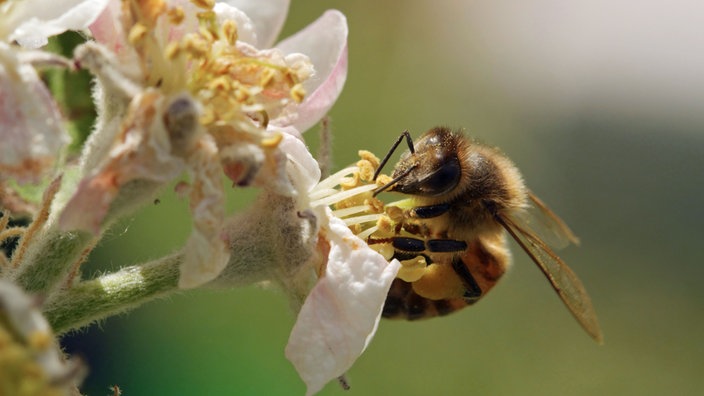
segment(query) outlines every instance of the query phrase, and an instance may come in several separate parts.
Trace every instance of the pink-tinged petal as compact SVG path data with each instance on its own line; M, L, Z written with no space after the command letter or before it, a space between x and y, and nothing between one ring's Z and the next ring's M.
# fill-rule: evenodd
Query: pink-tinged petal
M16 56L15 50L0 42L0 142L0 169L3 179L11 177L22 183L36 182L50 171L59 155L61 149L71 140L63 127L63 122L59 111L50 94L31 65L20 62Z
M244 12L251 20L255 28L257 38L256 42L247 42L258 48L268 48L273 45L283 26L288 11L290 0L228 0L224 2Z
M320 120L329 110L340 95L347 76L347 43L348 29L345 15L335 10L328 10L321 17L303 30L281 42L276 47L287 53L303 53L309 57L315 68L316 74L304 83L307 94L306 98L298 107L298 117L294 120L274 120L275 125L285 125L290 124L304 132Z
M16 40L21 45L28 48L38 48L48 43L48 37L59 34L67 30L79 30L86 29L99 15L108 4L108 0L52 0L50 4L42 0L25 0L15 2L8 16L10 20L6 22L15 28L9 35L8 41Z
M278 147L287 155L288 161L288 176L300 194L305 194L317 184L320 179L321 173L318 162L313 157L304 143L294 135L290 133L284 133L283 138ZM288 130L296 130L289 127Z
M100 43L117 54L122 53L126 47L126 43L122 25L120 21L121 5L121 1L111 1L99 16L89 27L89 29L96 41Z
M331 248L325 273L319 280L304 303L290 336L285 355L293 364L307 386L307 396L316 393L328 382L346 372L366 348L376 330L388 290L400 266L398 261L387 262L380 254L374 251L352 233L342 220L332 217L330 210L326 208L330 220L329 229L322 231L330 243Z
M105 216L121 188L131 181L137 180L148 181L160 184L169 182L183 171L185 164L183 159L172 154L172 145L162 117L166 105L163 97L157 90L149 90L136 96L131 103L120 132L105 161L82 180L73 196L66 205L60 217L60 227L64 230L74 230L79 229L99 233ZM135 196L141 192L135 189L129 193ZM151 188L143 192L150 194L154 191Z

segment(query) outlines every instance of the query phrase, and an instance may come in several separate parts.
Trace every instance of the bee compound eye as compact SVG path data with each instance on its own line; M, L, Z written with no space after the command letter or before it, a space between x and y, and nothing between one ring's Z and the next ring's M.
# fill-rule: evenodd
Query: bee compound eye
M456 156L451 156L443 159L439 166L427 177L422 182L423 188L428 195L440 195L446 193L454 188L459 182L461 174L461 168L459 160Z

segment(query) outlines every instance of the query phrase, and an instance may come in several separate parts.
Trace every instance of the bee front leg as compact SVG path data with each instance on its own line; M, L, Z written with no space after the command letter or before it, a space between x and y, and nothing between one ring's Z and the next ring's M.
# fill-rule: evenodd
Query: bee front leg
M448 239L434 239L426 240L409 237L392 237L392 245L396 250L406 252L421 252L425 251L435 253L441 253L462 252L466 251L468 246L466 242L464 241Z
M419 218L424 219L437 217L444 214L450 210L450 204L445 203L443 204L438 204L425 206L421 206L411 209L411 217Z

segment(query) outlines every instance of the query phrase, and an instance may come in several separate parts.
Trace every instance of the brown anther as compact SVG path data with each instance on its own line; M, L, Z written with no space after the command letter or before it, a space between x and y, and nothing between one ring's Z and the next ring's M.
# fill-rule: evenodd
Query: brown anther
M196 6L203 9L210 10L214 7L216 1L212 0L191 0L191 4L192 3Z
M168 9L167 14L167 16L170 22L175 25L178 25L182 23L184 19L185 15L182 7L178 6L174 7L172 7Z

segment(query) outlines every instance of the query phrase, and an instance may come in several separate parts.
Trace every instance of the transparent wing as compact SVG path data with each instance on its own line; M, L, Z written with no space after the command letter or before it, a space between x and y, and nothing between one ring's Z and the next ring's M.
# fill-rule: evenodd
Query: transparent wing
M509 215L496 214L496 219L509 233L538 266L547 278L561 299L579 323L594 340L601 344L603 341L603 337L598 320L590 299L583 285L574 272L537 236L522 224L521 220ZM542 204L543 209L549 211L560 224L565 224ZM565 225L565 228L573 238L571 231Z
M511 214L516 223L528 229L542 241L546 242L548 245L558 249L563 248L572 243L578 245L579 240L568 226L553 211L548 208L542 200L529 191L528 196L531 204L528 208Z

